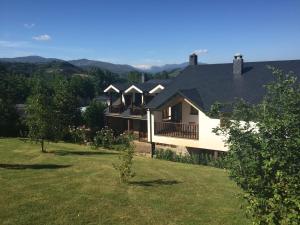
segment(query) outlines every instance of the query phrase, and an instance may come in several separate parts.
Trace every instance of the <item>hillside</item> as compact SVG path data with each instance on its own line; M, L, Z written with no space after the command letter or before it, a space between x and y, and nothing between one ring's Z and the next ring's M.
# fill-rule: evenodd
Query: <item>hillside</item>
M49 63L55 61L62 61L64 60L53 58L47 58L39 56L26 56L24 57L6 58L0 58L0 62L4 62L19 63L29 63L36 64Z
M138 66L133 66L125 64L117 64L106 62L101 61L84 59L72 60L67 61L55 58L48 58L37 56L24 56L26 57L6 58L0 58L0 62L19 63L41 64L45 64L55 62L67 62L71 64L76 67L78 67L84 70L94 68L98 68L102 70L107 70L120 75L123 76L127 75L129 72L136 71L154 74L165 71L168 72L176 70L184 69L189 63L172 64L168 64L159 66L144 67Z
M133 67L129 65L124 64L124 65L119 64L115 64L106 62L92 60L84 59L80 59L76 60L71 60L68 62L76 66L84 69L95 68L99 68L105 70L112 71L110 72L116 73L122 75L126 74L132 71L136 71L136 68Z
M84 70L69 63L64 61L52 61L45 63L35 63L13 62L6 62L0 61L0 66L2 67L11 74L18 74L22 75L29 76L36 74L61 74L66 76L70 76L76 74L81 74L86 72Z
M118 160L118 152L103 150L93 150L86 146L65 143L47 144L48 153L41 153L39 144L24 141L16 139L0 139L0 175L1 179L0 194L0 202L5 203L0 205L0 218L1 224L11 225L46 224L56 225L63 224L81 225L86 224L141 224L148 225L152 224L161 225L170 224L245 225L250 224L240 206L243 201L236 196L241 192L233 182L229 179L226 171L205 166L198 166L164 161L136 156L134 160L134 168L136 175L129 185L120 185L118 175L112 164Z

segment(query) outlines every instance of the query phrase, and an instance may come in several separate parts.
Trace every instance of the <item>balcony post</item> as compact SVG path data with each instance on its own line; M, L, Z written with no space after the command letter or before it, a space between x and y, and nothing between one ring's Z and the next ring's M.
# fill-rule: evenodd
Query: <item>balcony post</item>
M112 94L110 91L109 96L109 112L111 112L112 104Z

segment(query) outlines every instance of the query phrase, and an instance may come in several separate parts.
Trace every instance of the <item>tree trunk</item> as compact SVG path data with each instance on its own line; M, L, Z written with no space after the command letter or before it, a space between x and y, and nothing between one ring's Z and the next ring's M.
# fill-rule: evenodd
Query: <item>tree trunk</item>
M42 139L41 142L41 148L43 153L45 153L44 144L44 139Z

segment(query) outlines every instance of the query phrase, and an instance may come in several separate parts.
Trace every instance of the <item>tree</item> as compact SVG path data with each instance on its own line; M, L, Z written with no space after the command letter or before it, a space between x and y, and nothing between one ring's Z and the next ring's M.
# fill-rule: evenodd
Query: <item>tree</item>
M54 111L53 108L53 104L52 97L48 88L47 88L42 80L36 80L36 82L33 90L33 94L28 98L26 108L26 123L28 127L29 131L28 137L33 140L41 142L41 148L42 152L45 152L44 143L45 140L56 140L58 135Z
M54 112L55 117L53 118L57 121L54 123L58 126L55 128L59 131L58 134L64 135L68 133L70 126L75 126L79 125L80 121L80 112L78 108L78 102L76 98L76 97L71 90L69 83L64 79L59 79L54 86L53 106Z
M90 104L86 109L86 110L83 114L83 118L86 125L91 129L92 133L94 133L104 127L104 111L106 107L105 105L100 102L98 102L94 100Z
M137 83L141 82L141 78L142 74L141 72L133 71L131 72L129 72L128 75L128 82L133 83Z
M281 71L273 68L273 72L275 76L276 80L266 86L266 94L262 102L254 106L242 101L234 104L232 116L231 120L227 120L224 127L217 128L216 132L220 134L226 135L229 149L228 155L229 163L230 175L245 192L245 197L249 204L247 209L253 216L255 224L300 224L300 112L300 86L295 76L291 73L285 74Z
M6 99L2 99L0 96L0 136L14 136L18 135L18 129L20 125L20 122L18 114L14 105Z

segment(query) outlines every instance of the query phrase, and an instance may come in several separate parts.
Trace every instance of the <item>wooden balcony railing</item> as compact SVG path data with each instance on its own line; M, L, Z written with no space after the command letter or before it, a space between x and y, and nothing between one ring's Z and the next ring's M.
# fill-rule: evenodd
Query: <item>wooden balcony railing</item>
M199 139L199 137L198 124L186 124L182 123L164 122L155 122L154 125L154 133L155 135L159 135L173 137L191 139Z
M132 115L140 115L142 116L146 114L146 110L142 105L141 107L137 106L132 106L130 109L131 116Z
M118 104L120 105L113 105L109 106L109 112L112 113L122 113L124 110L125 109L123 104Z

